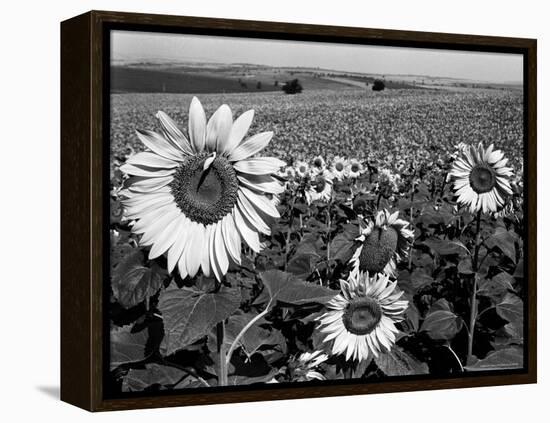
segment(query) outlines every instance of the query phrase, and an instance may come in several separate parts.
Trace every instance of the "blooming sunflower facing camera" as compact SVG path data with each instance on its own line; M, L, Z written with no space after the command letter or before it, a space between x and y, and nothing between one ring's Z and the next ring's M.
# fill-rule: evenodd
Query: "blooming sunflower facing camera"
M351 359L358 361L367 360L372 354L376 357L381 353L390 351L396 340L395 335L399 332L395 326L401 319L408 306L408 301L400 299L403 293L397 290L397 283L390 281L387 275L376 274L372 277L367 273L361 272L351 276L348 282L341 280L341 292L326 305L329 311L319 317L320 331L327 336L322 341L327 344L332 342L331 351L334 355L344 354L347 361Z
M345 176L345 172L347 164L347 160L341 157L338 156L333 159L332 164L330 170L333 176L338 180L342 180Z
M309 175L309 166L306 162L302 161L297 161L294 168L296 173L299 177L303 178Z
M316 173L320 173L324 171L326 167L326 163L323 157L322 156L318 156L313 159L312 166L312 171Z
M326 170L312 177L310 183L310 187L306 190L305 194L308 204L310 204L314 201L328 202L331 198L333 187L333 177L330 171Z
M477 147L473 146L461 150L453 165L450 175L453 181L453 187L458 198L458 202L468 207L472 213L480 211L486 212L495 212L504 205L507 197L512 194L510 179L513 173L511 168L506 166L508 161L500 150L493 150L492 143L486 150L481 143Z
M406 229L410 223L398 218L399 212L391 214L386 210L382 210L377 213L375 220L370 222L357 239L361 244L352 257L351 262L353 267L351 272L355 274L359 272L383 273L394 276L396 272L396 265L398 261L405 258L414 238L413 230Z
M355 159L351 159L349 163L347 165L345 172L346 176L350 178L357 178L362 174L364 170L363 165L359 161Z
M185 136L172 119L162 112L157 113L163 135L150 131L137 131L138 137L148 150L134 155L120 169L131 176L122 203L127 217L136 221L132 229L134 233L141 234L140 245L151 247L149 254L150 260L166 253L169 273L177 267L182 278L195 276L201 268L206 276L214 275L219 281L226 274L230 261L241 263L241 241L245 241L252 250L260 251L259 233L270 234L269 220L280 216L271 198L284 190L273 176L285 163L273 157L252 157L267 146L273 136L273 132L266 132L244 139L252 122L254 110L247 111L234 121L229 107L223 104L207 122L201 102L195 96L191 102L189 112L189 137Z

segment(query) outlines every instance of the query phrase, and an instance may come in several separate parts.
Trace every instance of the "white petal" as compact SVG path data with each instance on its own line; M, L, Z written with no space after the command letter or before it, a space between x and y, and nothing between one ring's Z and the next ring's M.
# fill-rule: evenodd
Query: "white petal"
M262 212L270 216L279 219L280 215L277 209L274 205L268 198L261 194L257 194L246 188L242 186L240 190L250 202L257 210Z
M147 230L144 234L140 240L140 244L146 246L151 244L157 241L157 237L160 235L167 225L177 218L181 212L178 210L174 210L162 216L147 228Z
M205 227L205 234L203 241L201 245L201 253L202 251L201 260L201 267L204 275L208 277L210 276L211 269L210 264L210 260L209 247L210 239L212 235L212 224Z
M257 212L254 207L241 191L238 193L237 206L241 212L253 226L255 229L267 235L271 235L271 230L265 221L261 217Z
M223 145L219 151L223 153L230 154L239 144L242 140L246 134L252 122L254 114L254 110L248 110L242 114L236 119L231 128L228 138L227 142Z
M208 122L206 130L206 150L211 152L216 151L222 152L221 147L227 143L227 142L232 125L232 114L230 109L225 103L217 109Z
M156 116L159 120L167 138L171 141L173 145L180 149L185 155L189 155L193 154L193 152L190 143L174 121L165 113L162 111L158 111Z
M226 274L228 269L229 263L227 255L227 252L225 248L225 244L223 238L222 228L221 222L218 222L216 226L215 235L215 241L214 245L215 249L215 257L218 264L222 276Z
M173 146L165 138L158 134L152 131L146 130L136 130L136 133L141 142L148 148L155 153L170 160L181 161L184 156L182 151L177 149Z
M177 237L179 231L180 225L181 219L180 221L181 214L167 225L159 236L159 238L153 245L150 250L149 255L150 260L154 259L165 253L174 243Z
M223 276L218 263L215 256L215 233L217 224L216 223L212 225L211 233L209 240L209 247L210 267L217 280L220 282Z
M155 153L149 152L140 152L130 157L126 162L126 164L130 164L132 165L163 169L172 169L178 166L180 164L173 160L165 158Z
M200 267L201 257L199 255L203 253L197 249L196 246L199 242L200 237L204 235L204 230L205 230L203 225L195 222L191 222L189 233L189 248L186 248L184 252L186 265L188 274L192 278L196 275Z
M280 194L284 192L284 186L278 182L270 176L258 175L251 175L241 174L236 176L240 183L245 186L256 191L261 193Z
M252 158L240 161L234 163L234 167L238 172L255 175L264 175L276 173L280 168L286 165L284 161L271 157L261 157L259 158Z
M182 214L179 220L179 225L175 232L176 232L176 239L174 243L168 252L167 260L167 264L168 272L171 273L175 267L179 260L183 252L187 236L187 228L189 223L187 218Z
M253 251L257 253L261 251L261 248L258 233L253 229L253 225L244 217L238 207L234 207L233 212L233 216L235 221L235 225L239 232L242 238L248 245Z
M206 128L206 116L203 107L197 97L193 97L189 110L189 135L191 143L195 152L199 153L203 151L205 146Z
M142 166L138 166L127 163L120 167L121 171L130 175L147 177L152 178L165 177L173 174L176 171L173 169L157 169L152 167Z
M273 136L273 132L270 131L257 134L246 140L240 143L229 155L229 161L238 161L246 159L252 156L262 150L268 145L271 140Z
M222 227L223 238L228 252L234 262L240 265L241 261L241 239L239 233L236 229L234 219L232 215L228 215L224 217L221 225Z

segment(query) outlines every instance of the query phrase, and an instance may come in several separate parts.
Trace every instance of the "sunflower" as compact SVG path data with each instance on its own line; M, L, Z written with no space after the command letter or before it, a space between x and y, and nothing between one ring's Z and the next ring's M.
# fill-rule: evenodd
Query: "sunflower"
M394 324L402 320L402 316L408 306L408 301L399 299L404 293L396 289L397 282L391 282L388 275L376 274L372 277L367 273L361 272L350 276L348 282L340 280L341 292L327 304L329 311L318 317L321 332L326 335L322 342L327 344L332 341L332 351L333 355L345 354L346 360L352 359L359 361L367 360L372 353L376 358L380 353L390 351L396 339L395 335L398 331Z
M312 171L316 173L321 173L325 170L326 166L326 163L322 156L318 156L313 159L312 166Z
M319 350L311 353L309 352L303 353L299 356L292 359L288 365L291 381L309 381L314 379L325 380L325 377L318 371L317 367L328 359L328 355Z
M191 102L189 112L189 139L185 136L172 119L160 111L156 114L162 129L162 135L151 131L137 131L138 137L148 149L131 157L120 169L131 176L122 201L126 217L136 221L132 229L134 233L141 234L140 245L151 246L149 254L150 260L166 253L169 273L177 267L182 278L196 276L200 267L206 276L214 275L219 281L226 274L230 262L241 263L241 241L245 241L253 251L261 250L259 233L270 234L269 221L280 216L273 202L273 196L283 192L281 184L272 177L285 163L273 157L251 157L267 146L273 136L273 132L264 132L243 140L252 122L254 110L247 111L233 122L231 109L223 104L208 121L200 101L195 96Z
M305 194L308 204L310 204L314 201L319 200L319 201L328 202L331 198L333 186L333 177L330 171L326 170L312 177L312 179L310 182L310 187L306 190Z
M486 150L481 143L477 147L473 146L462 149L454 163L450 173L453 183L455 192L458 197L458 202L470 208L471 213L479 211L488 212L495 212L504 205L507 197L513 193L508 179L512 177L512 169L506 165L508 161L500 150L493 150L493 143Z
M341 180L344 178L345 174L346 167L348 163L346 162L348 161L343 158L338 156L333 159L332 164L330 170L332 174L337 180Z
M346 176L350 178L356 178L360 176L363 172L364 170L363 166L359 161L355 159L351 159L349 163L347 165L345 172Z
M353 267L351 272L355 274L360 272L383 273L394 276L396 271L396 263L407 256L410 247L414 238L413 231L407 229L409 223L398 218L399 212L391 214L386 210L378 211L374 222L370 222L357 239L361 244L352 257L351 262Z
M298 176L303 178L309 175L309 166L306 162L302 161L297 161L294 168L296 173Z

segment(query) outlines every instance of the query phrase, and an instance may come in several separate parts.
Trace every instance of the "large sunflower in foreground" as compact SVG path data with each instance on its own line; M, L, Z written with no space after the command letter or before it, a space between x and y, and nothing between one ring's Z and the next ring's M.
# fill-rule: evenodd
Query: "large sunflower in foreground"
M318 318L320 325L320 331L326 335L323 342L328 344L332 341L331 351L334 355L345 354L346 360L352 360L362 361L368 359L371 353L376 357L381 353L390 351L396 339L394 335L399 332L394 324L402 320L402 316L408 306L408 301L399 299L404 294L396 289L397 282L391 282L387 275L376 274L370 278L368 273L361 272L351 276L348 282L341 280L341 293L332 299L327 305L330 310Z
M141 234L140 245L151 246L149 258L155 258L166 253L169 273L177 267L182 278L195 276L201 267L205 275L213 275L219 280L226 274L230 261L241 263L241 241L245 241L251 249L257 252L261 249L259 233L270 234L270 219L280 217L271 197L282 192L284 188L272 177L285 163L273 157L252 157L268 145L273 135L272 131L261 133L244 140L253 119L253 110L247 111L233 122L231 109L223 104L208 121L200 101L195 96L191 102L189 112L189 139L185 136L172 119L162 112L157 113L162 129L162 135L151 131L137 131L138 137L149 150L133 155L121 169L131 177L122 201L127 218L137 220L132 229L134 233Z
M479 211L488 212L495 212L504 205L506 199L512 192L509 179L512 175L512 169L506 165L508 161L500 150L493 150L492 143L486 150L481 143L477 147L473 146L463 148L454 162L450 174L455 192L458 197L458 202L467 206L472 213Z
M405 258L412 243L414 238L413 230L407 229L409 223L403 220L398 218L400 212L395 212L391 215L388 210L382 210L377 213L375 220L370 222L357 239L361 244L357 249L351 259L352 267L352 273L357 274L358 272L383 273L394 276L396 272L396 265L398 261Z

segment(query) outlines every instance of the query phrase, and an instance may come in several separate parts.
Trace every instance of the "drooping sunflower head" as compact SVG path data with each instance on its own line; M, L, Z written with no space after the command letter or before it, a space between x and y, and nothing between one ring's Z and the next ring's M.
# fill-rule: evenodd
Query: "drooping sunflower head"
M326 202L330 200L332 194L333 184L333 177L330 171L326 169L324 171L313 176L310 182L309 188L307 189L305 193L308 204L316 200Z
M240 263L242 240L253 250L260 251L259 233L270 234L270 220L279 217L273 198L284 189L273 176L285 163L273 157L256 157L255 155L268 145L273 136L273 132L264 132L245 139L254 114L252 110L246 112L234 121L229 107L223 104L208 121L200 101L195 96L190 104L188 137L163 111L157 114L161 127L161 133L138 130L137 135L147 149L130 157L120 169L131 177L123 195L122 203L127 217L136 221L132 231L141 235L140 245L151 246L149 254L151 259L166 253L170 272L177 267L182 278L195 276L201 268L206 276L212 274L219 280L226 274L230 262Z
M348 361L352 359L358 361L367 360L372 353L376 358L380 353L390 351L395 342L395 335L398 331L394 324L400 321L408 306L408 301L400 299L403 293L397 290L397 282L391 282L387 275L376 274L372 276L367 273L360 272L350 276L348 281L341 281L341 293L332 299L327 305L328 311L318 318L321 332L327 335L322 341L329 346L333 355L344 354Z
M472 213L481 211L485 213L498 211L505 203L508 196L512 194L510 179L513 174L512 169L506 165L508 161L500 150L494 150L492 143L486 150L481 143L477 146L472 146L463 148L454 162L450 173L455 193L458 197L458 202L468 207Z
M406 258L414 237L413 232L407 228L410 223L398 218L400 212L395 212L391 214L386 210L382 210L377 213L375 220L370 222L357 239L361 244L357 249L351 259L352 269L352 273L357 274L358 272L383 273L390 275L395 275L397 262Z
M351 159L348 163L345 172L347 177L352 178L356 178L360 176L363 172L364 168L361 162L355 159Z
M330 169L332 174L336 179L340 180L344 178L347 164L348 164L347 160L341 157L338 156L333 159L332 164Z
M318 156L314 158L312 164L312 169L317 172L320 172L324 171L326 167L326 163L323 157L322 156Z

